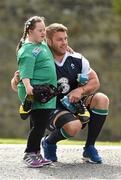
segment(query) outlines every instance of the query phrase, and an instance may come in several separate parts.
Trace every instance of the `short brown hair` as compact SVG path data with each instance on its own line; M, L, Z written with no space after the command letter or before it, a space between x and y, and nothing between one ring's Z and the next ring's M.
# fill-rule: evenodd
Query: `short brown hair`
M50 24L50 25L46 27L46 35L47 39L51 39L52 38L54 33L56 32L60 32L58 31L63 32L67 32L68 31L67 27L62 24L56 23L52 23L54 24Z

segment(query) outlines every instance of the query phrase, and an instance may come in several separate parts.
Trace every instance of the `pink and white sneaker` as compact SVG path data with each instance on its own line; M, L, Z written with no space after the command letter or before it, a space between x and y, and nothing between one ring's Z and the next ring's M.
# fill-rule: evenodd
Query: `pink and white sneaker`
M43 167L44 165L48 165L52 163L52 161L44 159L41 155L42 154L30 153L26 153L23 159L24 163L29 167L36 168Z

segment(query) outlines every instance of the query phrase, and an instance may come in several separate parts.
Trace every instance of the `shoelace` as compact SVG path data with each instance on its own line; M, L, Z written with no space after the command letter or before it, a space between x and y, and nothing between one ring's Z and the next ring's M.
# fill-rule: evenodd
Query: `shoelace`
M40 160L44 160L44 159L41 154L37 154L37 158Z
M28 154L24 160L28 162L29 163L33 163L34 161L38 161L39 163L40 160L38 156L36 155L38 154Z

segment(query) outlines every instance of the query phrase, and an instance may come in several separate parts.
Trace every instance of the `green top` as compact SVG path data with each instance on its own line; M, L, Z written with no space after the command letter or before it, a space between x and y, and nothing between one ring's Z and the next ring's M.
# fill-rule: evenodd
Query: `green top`
M53 56L49 48L45 42L39 43L37 44L29 42L25 42L19 50L17 56L18 67L20 74L20 80L24 79L22 78L29 78L30 80L31 85L48 83L53 85L56 86L57 86L57 80L55 67L54 60ZM56 104L56 98L52 98L50 101L44 104L37 102L36 103L34 100L32 109L38 109L55 108ZM21 101L22 102L23 102L26 94L25 88L22 82L21 80L18 86L18 95Z

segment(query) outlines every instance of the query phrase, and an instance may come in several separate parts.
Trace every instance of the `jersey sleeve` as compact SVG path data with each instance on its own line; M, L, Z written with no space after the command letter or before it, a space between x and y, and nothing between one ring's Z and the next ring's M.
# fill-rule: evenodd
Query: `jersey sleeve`
M91 70L89 62L83 55L82 57L82 74L89 74Z
M35 63L35 57L30 53L25 53L27 54L23 54L19 59L19 65L20 79L28 78L31 79L33 78L33 75Z

